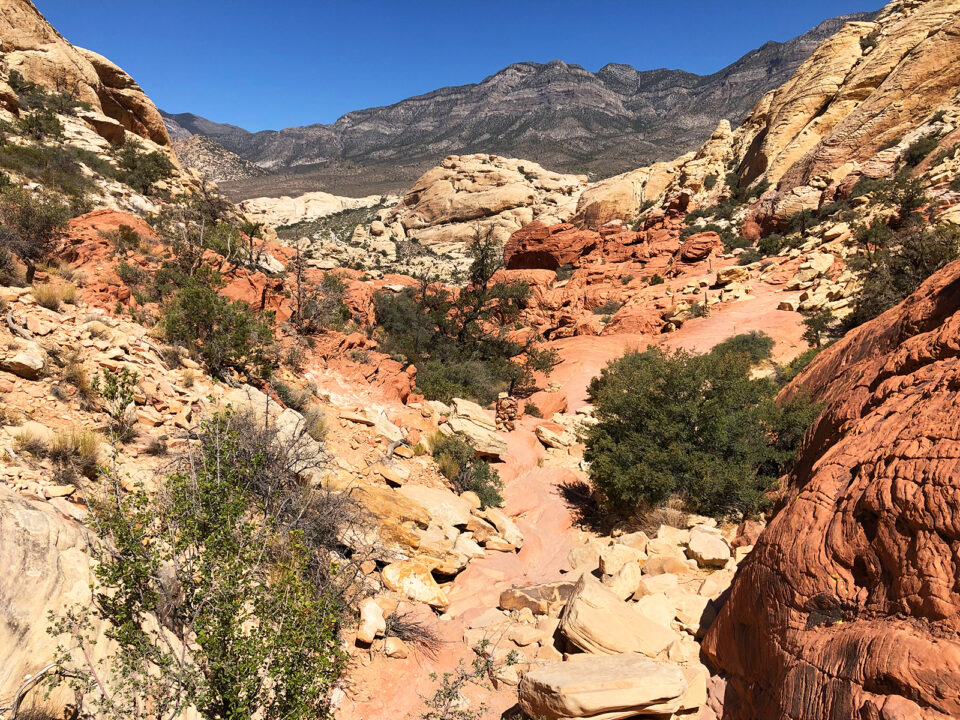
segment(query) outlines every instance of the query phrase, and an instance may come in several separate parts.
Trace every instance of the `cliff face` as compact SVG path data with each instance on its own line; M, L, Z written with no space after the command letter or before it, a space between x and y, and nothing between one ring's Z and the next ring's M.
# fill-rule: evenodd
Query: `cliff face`
M51 90L69 93L94 108L89 121L109 139L121 137L123 129L165 147L170 147L170 140L158 110L135 81L121 69L97 53L73 46L51 26L30 0L3 0L0 4L0 32L4 70L17 70L28 80ZM6 86L0 94L6 99L14 94Z
M866 14L833 19L786 43L769 42L713 75L703 76L676 70L639 71L628 65L610 64L595 73L562 62L514 64L476 84L441 89L388 106L348 113L332 125L315 125L253 134L231 125L220 125L189 114L165 116L173 132L205 134L244 158L274 170L338 160L367 164L433 164L448 154L491 153L527 159L552 168L612 175L658 160L669 160L703 143L722 117L738 123L748 112L761 94L784 83L820 42L834 33L847 19L870 17Z
M790 485L790 500L761 537L734 582L729 599L703 645L708 658L728 679L723 718L946 718L960 715L960 593L955 580L960 574L960 520L958 514L956 418L960 412L960 263L955 262L933 277L907 301L845 337L821 355L785 392L807 389L826 402L826 408L808 436Z
M836 185L852 175L884 176L923 125L935 124L938 111L955 111L960 80L960 3L955 0L919 0L889 4L873 22L852 22L820 46L785 85L764 97L738 130L736 142L742 180L749 183L762 176L777 185L777 193L771 195L765 209L768 214L815 207L829 200ZM792 195L795 202L783 202Z

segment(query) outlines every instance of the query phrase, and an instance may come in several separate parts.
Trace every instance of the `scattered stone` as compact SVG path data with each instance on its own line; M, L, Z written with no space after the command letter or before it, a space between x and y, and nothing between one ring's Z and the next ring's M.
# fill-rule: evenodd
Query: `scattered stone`
M383 635L386 629L386 624L382 610L373 598L366 598L360 604L359 610L360 614L360 622L357 634L357 641L368 645L372 643L376 637Z
M575 584L568 582L556 582L521 588L513 588L502 592L499 599L499 607L504 610L518 610L528 609L536 615L552 615L558 613L567 602L573 593Z
M435 581L428 568L419 562L411 561L399 561L386 566L381 573L384 584L388 589L401 593L411 600L422 602L441 609L447 606L449 602L445 592Z

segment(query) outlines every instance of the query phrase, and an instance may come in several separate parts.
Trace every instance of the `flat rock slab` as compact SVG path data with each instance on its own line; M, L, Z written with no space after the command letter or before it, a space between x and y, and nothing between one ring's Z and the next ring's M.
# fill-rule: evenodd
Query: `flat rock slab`
M594 720L616 720L649 713L661 713L688 691L688 684L683 672L678 666L654 661L642 656L629 654L606 656L573 656L566 662L553 663L527 672L519 685L519 705L529 717L556 720L571 718L590 718Z
M504 610L518 610L528 609L536 615L549 615L556 614L566 603L573 592L575 584L570 582L556 582L520 588L512 588L501 593L499 601L500 608Z

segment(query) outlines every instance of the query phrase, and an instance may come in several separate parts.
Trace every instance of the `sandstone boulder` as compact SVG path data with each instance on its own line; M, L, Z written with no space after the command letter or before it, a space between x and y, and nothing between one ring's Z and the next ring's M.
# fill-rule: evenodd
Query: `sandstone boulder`
M526 673L519 685L519 700L521 708L529 717L556 720L563 718L590 718L606 720L615 720L641 715L670 713L676 707L675 702L687 692L688 684L681 669L674 665L655 662L638 655L613 655L608 657L586 656L573 656L566 662L549 664Z
M678 638L675 632L643 616L635 608L623 601L591 575L583 575L576 585L561 618L560 629L570 642L587 653L602 655L625 653L637 653L655 657Z
M381 574L385 586L389 589L402 594L411 600L424 603L441 609L447 606L449 602L446 593L435 581L428 568L419 562L411 561L399 561L384 567Z

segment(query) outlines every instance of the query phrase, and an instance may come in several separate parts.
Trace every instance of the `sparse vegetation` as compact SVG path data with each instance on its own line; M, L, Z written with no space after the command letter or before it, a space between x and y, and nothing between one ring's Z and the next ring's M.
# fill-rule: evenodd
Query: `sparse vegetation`
M118 172L116 173L117 179L139 192L145 194L151 193L156 183L172 176L174 170L174 166L166 154L160 151L145 152L142 146L134 142L127 142L117 154Z
M136 419L134 397L139 378L137 373L125 367L116 373L107 368L95 375L91 383L91 390L101 398L103 410L110 419L110 437L112 442L117 443L127 442L132 437Z
M913 168L920 164L939 144L939 137L937 133L932 133L922 137L910 144L903 154L902 158L905 168Z
M265 374L269 368L267 349L273 342L273 334L268 322L272 314L256 315L248 305L240 301L230 301L217 293L224 283L219 275L205 266L163 305L161 322L167 341L180 344L202 360L211 373L218 376L231 368L238 370L253 368Z
M432 439L433 456L442 474L451 482L458 493L469 491L475 492L479 498L483 507L501 505L503 501L501 493L502 483L496 470L491 468L489 463L482 459L477 458L474 448L462 438L456 435L447 436L438 432Z
M0 196L0 246L17 255L27 268L25 282L32 285L38 262L46 258L54 251L69 218L69 210L56 199L46 199L33 196L28 191L18 188L10 188Z
M58 467L58 474L61 480L69 482L75 480L77 475L89 478L95 477L99 469L100 455L100 439L98 435L90 430L80 428L58 431L53 437L49 446L49 456Z
M35 285L31 288L31 293L38 304L42 307L55 311L59 310L64 303L73 304L76 302L77 292L76 286L64 283L44 283Z
M274 432L248 417L223 413L202 424L198 447L193 456L183 458L163 480L157 494L123 490L114 471L103 476L104 491L88 494L92 526L106 542L98 545L93 604L66 608L52 620L51 633L69 640L57 660L62 676L69 677L83 700L82 717L98 720L120 717L144 717L138 710L147 702L152 717L175 717L191 706L204 718L261 718L265 720L303 720L329 716L329 695L345 663L338 631L356 574L348 563L331 560L338 536L353 517L349 499L300 484L295 471L309 461L295 437L279 443ZM108 674L87 654L90 629L95 618L109 622L117 651L106 660L114 671ZM180 648L190 647L190 662L183 662Z

